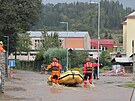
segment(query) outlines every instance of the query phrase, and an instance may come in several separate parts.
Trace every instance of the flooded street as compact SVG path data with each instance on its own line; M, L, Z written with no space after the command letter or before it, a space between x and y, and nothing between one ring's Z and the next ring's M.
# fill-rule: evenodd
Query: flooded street
M5 80L5 87L4 94L0 94L0 101L129 101L132 92L132 88L127 88L115 86L118 84L127 82L131 82L131 77L114 77L116 76L110 77L100 77L100 80L94 80L95 88L82 88L81 85L77 87L67 87L63 86L55 87L49 86L47 83L47 79L49 75L46 75L33 72L23 71L16 70L15 73L15 78Z

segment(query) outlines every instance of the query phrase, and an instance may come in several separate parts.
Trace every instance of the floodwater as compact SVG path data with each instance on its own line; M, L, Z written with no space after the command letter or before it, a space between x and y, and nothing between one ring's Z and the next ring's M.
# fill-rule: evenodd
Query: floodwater
M130 88L118 87L117 84L128 82L131 82L131 78L129 77L102 77L98 80L94 80L95 88L83 88L82 85L77 86L77 87L58 86L49 86L47 83L47 79L49 75L46 75L33 72L23 71L15 70L15 73L14 78L9 79L11 78L6 79L5 84L5 89L3 94L0 94L0 101L129 101L132 93L133 89Z

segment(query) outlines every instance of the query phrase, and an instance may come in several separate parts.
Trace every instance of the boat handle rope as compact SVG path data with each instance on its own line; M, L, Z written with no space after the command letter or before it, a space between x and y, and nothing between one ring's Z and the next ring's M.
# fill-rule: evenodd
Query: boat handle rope
M71 72L74 80L74 77L75 73L71 70Z

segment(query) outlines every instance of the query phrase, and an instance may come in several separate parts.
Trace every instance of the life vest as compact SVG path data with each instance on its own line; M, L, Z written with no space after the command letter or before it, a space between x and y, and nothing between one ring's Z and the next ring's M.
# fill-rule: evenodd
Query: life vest
M59 64L57 63L52 63L52 71L59 71Z
M91 73L92 73L92 63L86 63L86 72Z

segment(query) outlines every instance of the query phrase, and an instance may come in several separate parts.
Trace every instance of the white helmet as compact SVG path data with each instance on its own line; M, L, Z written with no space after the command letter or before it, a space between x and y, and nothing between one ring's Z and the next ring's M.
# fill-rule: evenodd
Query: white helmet
M3 42L1 41L0 42L0 43L3 47Z

